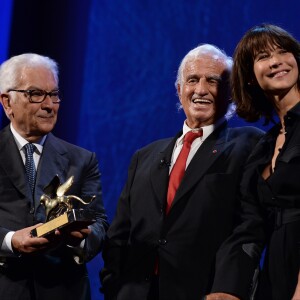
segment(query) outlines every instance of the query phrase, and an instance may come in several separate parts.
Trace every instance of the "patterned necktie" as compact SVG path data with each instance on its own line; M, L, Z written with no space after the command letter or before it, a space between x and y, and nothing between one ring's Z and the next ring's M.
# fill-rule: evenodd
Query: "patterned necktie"
M31 190L32 194L33 194L35 183L36 171L34 162L33 157L33 153L35 149L35 147L32 143L28 143L24 146L25 152L25 167L28 180Z
M177 190L184 175L186 167L186 163L191 147L191 145L195 139L202 136L204 131L200 130L199 131L193 132L194 131L189 131L184 137L183 146L174 165L169 178L169 183L167 197L167 202L166 213L168 214Z

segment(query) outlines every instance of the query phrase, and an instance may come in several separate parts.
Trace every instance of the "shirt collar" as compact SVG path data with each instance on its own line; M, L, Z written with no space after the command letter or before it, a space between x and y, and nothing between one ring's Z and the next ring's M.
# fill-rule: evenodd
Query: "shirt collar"
M25 147L23 146L29 142L21 136L14 128L11 122L10 124L10 128L14 138L18 147L18 148L20 152L23 147ZM45 142L47 135L44 135L39 141L35 143L33 143L40 154L41 154L43 150L43 146Z
M287 112L284 118L285 118L285 120L286 122L286 119L291 118L295 117L293 116L299 117L300 115L300 102L297 103L288 111Z
M202 129L203 131L203 136L199 138L201 138L202 142L218 127L227 120L225 118L224 116L216 121L216 123L198 128L193 129L189 127L186 123L186 121L184 121L183 128L183 133L177 141L177 144L181 144L183 143L183 139L186 133L192 130L198 130Z

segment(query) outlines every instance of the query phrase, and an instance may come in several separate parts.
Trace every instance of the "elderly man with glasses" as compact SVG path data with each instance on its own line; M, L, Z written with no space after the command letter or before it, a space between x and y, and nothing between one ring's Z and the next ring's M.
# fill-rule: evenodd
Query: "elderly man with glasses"
M35 54L23 54L11 58L2 64L0 68L0 79L1 103L10 122L8 126L0 131L0 292L0 299L20 299L24 300L51 299L90 299L89 281L85 264L100 252L108 224L101 197L100 173L98 167L98 163L95 153L90 152L55 137L51 132L55 125L61 100L59 95L58 80L58 68L56 62L50 58ZM40 200L46 186L55 178L59 178L60 183L66 182L72 175L75 181L68 189L69 194L82 199L88 199L95 198L88 208L94 212L95 222L89 226L85 224L69 231L57 230L49 237L34 237L31 232L41 225L45 220ZM80 208L81 203L77 202L74 207Z

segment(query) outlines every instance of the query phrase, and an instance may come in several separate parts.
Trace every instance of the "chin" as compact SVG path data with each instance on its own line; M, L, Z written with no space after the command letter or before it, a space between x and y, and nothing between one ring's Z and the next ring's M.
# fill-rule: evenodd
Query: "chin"
M40 133L44 135L47 134L53 130L54 126L55 125L50 125L46 126L40 126L38 130L39 130Z

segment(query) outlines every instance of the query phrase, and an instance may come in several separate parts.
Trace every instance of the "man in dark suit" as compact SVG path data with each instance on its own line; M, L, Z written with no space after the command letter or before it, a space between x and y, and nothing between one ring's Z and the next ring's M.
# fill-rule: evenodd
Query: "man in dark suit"
M100 175L95 154L59 139L50 133L55 125L60 104L58 85L58 70L56 62L49 58L35 54L23 54L11 58L2 64L0 68L0 79L1 103L7 116L10 120L10 125L0 131L0 221L0 299L4 300L13 299L27 300L54 299L90 299L89 281L85 264L101 251L103 241L108 224L101 197ZM74 175L74 182L66 193L88 201L95 195L95 199L87 206L74 201L74 208L86 208L94 212L96 221L90 225L85 224L68 231L57 229L51 238L45 237L33 237L31 231L40 225L45 219L45 215L39 200L45 188L51 181L56 174L62 184L69 178ZM33 155L32 174L27 170L27 144L33 146ZM28 184L33 178L33 185ZM30 173L31 178L27 180Z
M128 174L128 180L120 196L115 217L107 233L107 239L103 251L104 267L100 274L105 299L132 300L199 300L210 291L214 274L214 266L216 254L221 244L231 233L237 221L238 208L237 193L243 166L251 150L264 132L253 127L229 128L225 116L230 110L229 78L231 70L232 60L223 51L212 45L204 44L190 51L183 59L178 71L176 85L180 102L186 116L183 128L174 138L159 140L137 151L132 159ZM180 184L176 186L180 172L178 166L184 151L189 153L183 164L186 169ZM192 132L200 135L190 144L190 150L185 150L185 136Z

